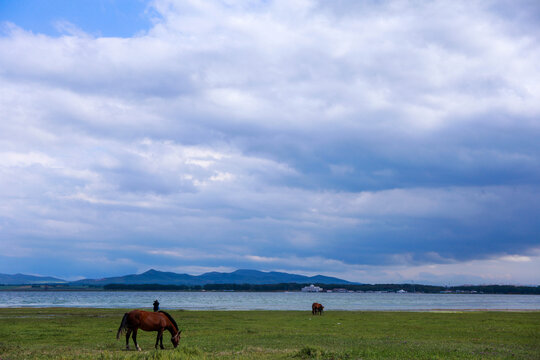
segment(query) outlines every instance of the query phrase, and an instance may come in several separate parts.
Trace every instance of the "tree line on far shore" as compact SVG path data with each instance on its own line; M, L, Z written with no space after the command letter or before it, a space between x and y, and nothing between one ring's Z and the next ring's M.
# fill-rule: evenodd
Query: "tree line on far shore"
M426 293L473 293L496 294L535 294L540 295L540 286L490 285L439 286L415 284L314 284L324 289L324 291L330 290L334 291L375 292L396 292L402 290L407 292ZM103 286L103 290L116 291L128 290L137 291L238 291L261 292L286 291L301 291L301 289L310 284L286 283L278 284L221 284L187 285L145 284L108 284Z

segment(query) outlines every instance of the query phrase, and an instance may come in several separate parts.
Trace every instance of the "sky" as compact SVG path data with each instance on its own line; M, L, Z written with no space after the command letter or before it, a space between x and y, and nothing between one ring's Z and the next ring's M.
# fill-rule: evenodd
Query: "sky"
M194 274L241 269L327 275L364 283L405 282L448 285L469 284L540 284L540 3L534 0L479 1L263 0L230 1L122 0L25 0L0 2L0 243L0 273L40 274L70 279L124 275L154 269Z

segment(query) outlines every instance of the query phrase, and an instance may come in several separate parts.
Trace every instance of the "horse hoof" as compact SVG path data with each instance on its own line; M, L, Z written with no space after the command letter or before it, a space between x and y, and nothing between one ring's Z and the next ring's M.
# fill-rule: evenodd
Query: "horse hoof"
M139 351L141 351L143 350L139 347L137 347L138 352Z

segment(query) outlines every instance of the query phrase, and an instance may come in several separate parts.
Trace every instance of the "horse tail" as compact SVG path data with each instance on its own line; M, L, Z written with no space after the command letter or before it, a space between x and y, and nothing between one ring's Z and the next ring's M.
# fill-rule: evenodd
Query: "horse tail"
M128 313L125 313L123 317L119 328L116 336L117 340L119 339L121 334L126 330L127 326Z

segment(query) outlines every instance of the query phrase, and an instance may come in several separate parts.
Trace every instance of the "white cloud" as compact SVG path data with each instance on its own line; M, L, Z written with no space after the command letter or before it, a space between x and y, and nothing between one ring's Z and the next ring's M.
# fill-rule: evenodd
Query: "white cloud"
M0 153L0 166L11 167L27 167L33 165L40 165L46 167L58 167L57 162L46 154L33 152L27 153L5 152Z
M81 32L74 24L62 24L62 36L50 37L9 25L0 40L0 230L24 243L29 232L44 239L59 238L77 242L93 238L106 239L118 250L128 237L138 244L157 237L162 245L152 250L154 256L172 256L176 248L213 247L218 259L194 253L204 264L185 265L195 269L227 267L209 261L251 261L292 269L295 261L309 259L309 264L354 264L359 278L368 261L383 262L399 253L404 267L437 262L449 273L455 271L447 262L510 254L496 262L501 268L510 263L529 266L527 250L538 245L539 151L537 137L540 126L540 43L529 30L538 24L524 24L492 9L491 2L380 3L291 1L233 3L159 0L152 3L160 16L150 30L131 38L94 37ZM403 269L387 276L406 276Z

